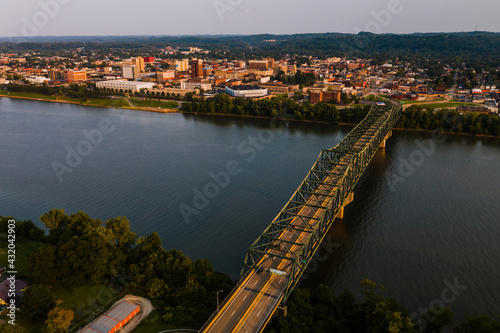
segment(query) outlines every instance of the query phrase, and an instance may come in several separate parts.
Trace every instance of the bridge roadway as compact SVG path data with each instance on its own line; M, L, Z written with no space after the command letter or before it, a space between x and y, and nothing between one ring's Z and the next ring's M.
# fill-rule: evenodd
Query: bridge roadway
M265 269L260 273L255 269L250 269L243 277L223 303L220 308L200 331L210 333L223 333L236 332L249 333L262 331L278 307L283 297L290 274L291 266L286 267L287 260L263 254L257 265ZM291 243L303 243L310 235L310 228L306 228L306 224L314 224L323 211L326 210L331 200L331 195L340 185L339 184L349 165L352 156L362 151L373 136L388 117L388 113L383 113L351 148L316 191L302 208L300 214L301 218L297 217L292 220L290 227L281 232L279 239ZM284 242L270 249L267 252L287 257L296 256L301 262L300 246L296 244L292 245L287 252L284 248ZM269 272L271 268L285 272L285 276Z

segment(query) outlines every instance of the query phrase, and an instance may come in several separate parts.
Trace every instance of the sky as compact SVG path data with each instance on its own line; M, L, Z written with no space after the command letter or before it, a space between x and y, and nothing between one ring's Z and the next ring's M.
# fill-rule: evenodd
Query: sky
M25 0L21 1L5 1L2 5L2 18L0 22L0 37L91 35L186 35L215 34L259 34L263 33L280 34L332 32L353 33L364 31L379 33L451 32L474 30L500 32L500 22L498 15L500 8L500 0L310 0L306 1L290 0L145 0L139 1L117 0Z

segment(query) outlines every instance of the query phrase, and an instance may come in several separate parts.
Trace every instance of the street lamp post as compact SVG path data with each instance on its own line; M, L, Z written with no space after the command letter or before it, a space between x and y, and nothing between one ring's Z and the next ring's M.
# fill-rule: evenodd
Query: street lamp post
M219 290L218 292L217 290L217 311L219 314L219 295L218 297L219 293L219 292L223 292L223 290Z

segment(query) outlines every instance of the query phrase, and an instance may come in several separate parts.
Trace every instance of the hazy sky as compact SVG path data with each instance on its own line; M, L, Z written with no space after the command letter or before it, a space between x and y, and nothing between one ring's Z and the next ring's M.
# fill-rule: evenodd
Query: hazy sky
M212 34L249 34L270 33L279 34L313 32L333 32L356 33L360 31L368 31L381 33L444 32L469 31L477 30L500 32L500 0L310 0L306 1L288 0L145 0L139 1L113 0L24 0L3 2L0 24L0 36L95 35L171 35Z

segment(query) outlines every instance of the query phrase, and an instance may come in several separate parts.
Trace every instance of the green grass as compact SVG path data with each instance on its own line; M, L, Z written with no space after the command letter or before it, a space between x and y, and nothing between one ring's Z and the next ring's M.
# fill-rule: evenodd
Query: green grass
M47 246L47 244L40 242L28 240L21 238L16 238L16 254L15 262L17 273L17 278L26 278L29 272L29 267L28 263L29 255L33 252L43 247ZM7 263L8 256L7 245L8 245L6 233L0 233L0 245L1 243L0 252L0 265L8 267L8 261Z
M365 100L377 101L381 101L386 102L387 100L387 99L382 97L382 95L376 96L372 94L371 94L366 97L365 96Z
M84 105L100 106L109 107L122 107L129 106L129 105L125 99L121 98L114 99L102 98L88 98L84 99L79 99L67 100L77 102Z
M56 100L57 96L51 96L38 93L22 92L12 92L0 91L0 95L5 96L24 97L30 98L34 98L48 100Z
M132 104L138 107L150 107L168 109L173 109L177 108L178 104L175 102L169 102L150 100L140 100L136 98L132 98L130 99L132 103Z
M62 301L61 305L72 309L75 313L75 320L78 321L84 319L83 313L90 311L90 313L104 305L106 301L108 301L113 297L117 295L117 293L111 293L105 285L98 285L96 286L82 286L74 288L59 288L52 290L53 293L56 299Z

